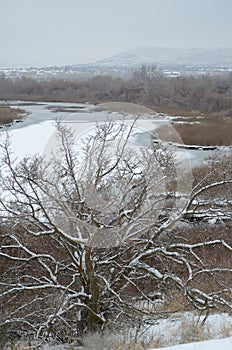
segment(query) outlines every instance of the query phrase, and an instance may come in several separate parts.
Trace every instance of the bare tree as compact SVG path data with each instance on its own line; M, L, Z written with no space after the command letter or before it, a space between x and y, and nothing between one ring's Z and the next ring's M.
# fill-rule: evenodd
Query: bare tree
M162 73L157 69L156 65L152 64L153 65L146 65L142 64L141 67L133 72L133 79L140 89L141 89L142 93L142 99L143 103L148 104L154 104L156 98L159 100L159 95L164 89L163 85L164 77Z
M232 266L225 264L217 265L205 258L206 254L218 249L225 254L231 254L231 243L221 238L205 238L201 240L195 236L186 238L184 228L176 225L196 213L201 203L196 199L213 188L232 185L231 172L225 170L222 179L199 183L187 197L180 190L178 183L184 180L175 170L174 156L165 146L141 148L130 142L134 135L135 123L114 123L110 121L96 126L96 131L86 139L83 148L76 144L72 131L58 123L57 129L59 144L57 155L48 161L39 156L28 157L18 162L13 160L8 137L2 144L3 157L1 169L1 187L0 208L1 212L0 287L0 324L1 328L13 326L19 333L23 331L44 338L52 337L64 341L67 337L79 334L85 330L92 330L105 327L109 323L118 325L125 320L141 320L145 322L167 314L168 308L156 308L156 297L160 292L166 299L172 295L183 295L187 302L202 310L213 308L231 309L231 280ZM153 305L149 310L137 302L142 299ZM202 208L206 213L209 208Z

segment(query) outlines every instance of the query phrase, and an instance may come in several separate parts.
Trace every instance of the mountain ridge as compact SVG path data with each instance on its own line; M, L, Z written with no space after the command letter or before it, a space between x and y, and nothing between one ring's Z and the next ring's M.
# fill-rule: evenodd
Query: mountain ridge
M168 63L187 64L232 64L232 48L217 48L213 49L195 48L184 49L178 48L171 48L161 47L145 46L122 52L101 60L96 63L105 65L130 64L143 64L141 63L152 64Z

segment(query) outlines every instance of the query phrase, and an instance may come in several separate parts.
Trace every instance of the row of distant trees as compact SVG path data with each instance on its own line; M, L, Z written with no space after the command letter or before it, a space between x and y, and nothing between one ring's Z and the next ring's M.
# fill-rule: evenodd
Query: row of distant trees
M185 110L197 111L203 113L224 112L230 116L232 112L232 74L215 75L215 76L204 75L190 76L182 76L173 78L167 77L157 70L155 65L148 66L142 65L139 69L133 72L132 77L126 80L109 76L98 76L84 80L61 80L53 79L40 81L24 77L14 81L10 80L3 73L0 77L0 99L10 99L14 98L36 100L73 101L81 100L86 101L119 101L140 103L154 107L167 108L167 107Z

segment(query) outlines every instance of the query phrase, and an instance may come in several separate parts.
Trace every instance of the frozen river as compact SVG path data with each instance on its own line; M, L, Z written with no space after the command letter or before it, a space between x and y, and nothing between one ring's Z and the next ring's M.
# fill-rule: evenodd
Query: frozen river
M95 126L97 122L102 122L108 118L115 120L123 118L122 112L112 112L100 109L98 106L86 103L69 103L45 102L41 103L16 101L12 101L8 104L14 108L23 108L27 113L22 123L16 123L0 130L8 129L12 142L12 147L15 151L16 158L36 153L42 154L51 140L55 132L55 125L57 120L61 121L71 126L75 125L75 128L79 136ZM137 138L137 142L141 145L149 144L151 135L159 126L166 125L170 125L170 121L159 117L155 114L151 115L142 114L136 123L139 128ZM177 149L176 153L179 159L186 159L190 162L192 166L200 165L205 159L217 151L206 151L201 149L195 150L189 150ZM124 117L128 120L132 120L135 115L127 114ZM230 150L225 148L224 151L227 152Z

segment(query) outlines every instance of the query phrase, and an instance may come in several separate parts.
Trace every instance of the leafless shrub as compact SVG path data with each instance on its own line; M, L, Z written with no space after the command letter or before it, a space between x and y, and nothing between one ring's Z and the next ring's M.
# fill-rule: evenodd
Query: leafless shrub
M157 308L151 293L161 293L168 301L176 292L181 293L185 302L200 310L216 309L231 310L231 265L227 265L228 260L220 262L210 261L208 257L216 250L231 255L231 242L219 234L214 237L190 235L176 225L196 215L200 209L206 218L212 205L209 200L207 208L201 201L208 191L226 186L231 188L232 180L230 171L218 179L216 171L196 183L193 190L180 206L175 203L178 199L173 191L174 201L164 202L159 198L166 186L160 186L167 177L163 167L167 159L171 170L172 163L168 153L162 152L164 159L156 149L142 149L138 153L127 146L134 125L115 124L110 121L96 126L96 133L90 136L85 144L81 160L77 156L72 132L58 124L59 145L58 153L64 157L46 163L40 156L28 157L17 163L12 160L8 139L0 145L4 153L0 179L2 191L0 199L1 219L0 251L1 265L0 296L1 328L12 325L19 336L24 333L49 341L65 342L86 332L105 329L109 323L115 330L127 322L131 327L167 316L172 310ZM153 309L145 310L132 303L133 298L141 298L154 305Z

